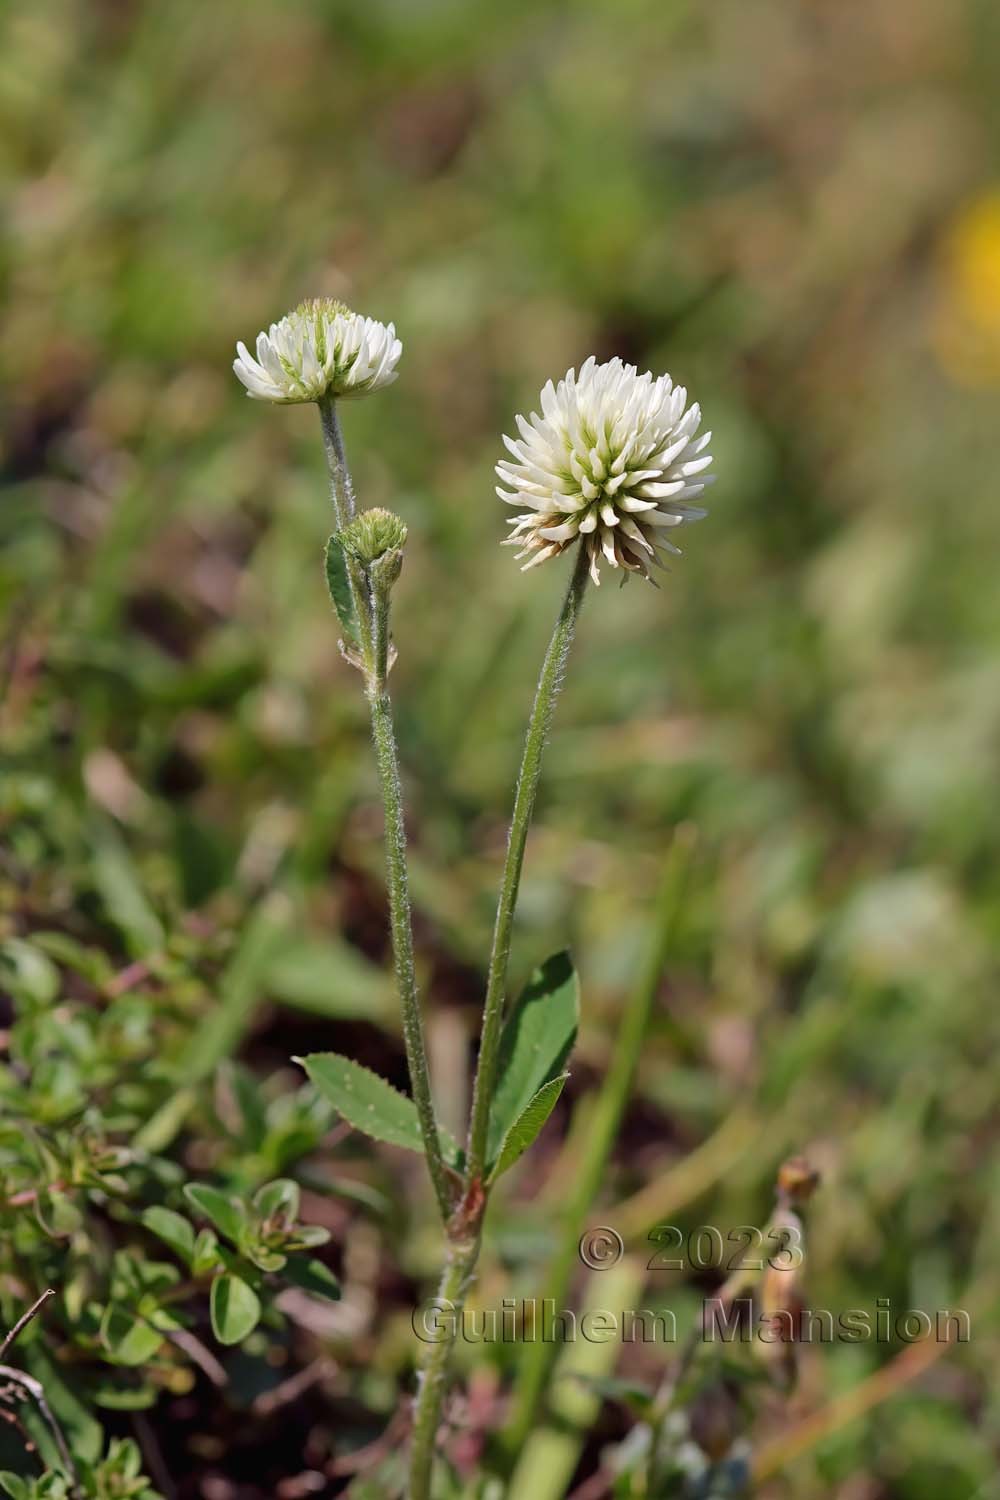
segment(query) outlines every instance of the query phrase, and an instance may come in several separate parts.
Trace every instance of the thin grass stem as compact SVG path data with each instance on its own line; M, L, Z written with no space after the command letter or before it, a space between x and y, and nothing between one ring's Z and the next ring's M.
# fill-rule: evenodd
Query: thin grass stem
M611 1063L591 1113L580 1153L579 1165L564 1213L558 1248L549 1267L541 1304L565 1308L587 1215L603 1180L632 1086L664 968L671 948L686 888L694 846L694 830L689 827L679 828L667 857L656 906L652 938L640 978L632 990L619 1029ZM518 1454L537 1419L559 1350L556 1342L525 1343L509 1421L501 1445L511 1461Z

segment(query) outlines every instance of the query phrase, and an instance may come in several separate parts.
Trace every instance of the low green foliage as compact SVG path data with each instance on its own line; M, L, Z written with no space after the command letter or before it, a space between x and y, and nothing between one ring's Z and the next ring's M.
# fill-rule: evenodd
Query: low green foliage
M138 1445L131 1439L115 1439L109 1444L106 1456L93 1463L77 1461L79 1488L64 1474L51 1470L40 1476L27 1478L8 1471L0 1472L0 1485L11 1500L157 1500L156 1494L147 1477L141 1472L142 1460Z
M264 1318L274 1335L283 1325L275 1300L290 1285L330 1300L340 1295L335 1277L317 1256L329 1239L329 1230L301 1220L299 1183L287 1176L264 1180L269 1166L290 1167L316 1147L332 1116L316 1094L264 1091L239 1067L228 1065L219 1076L225 1113L217 1112L209 1086L185 1095L185 1117L214 1158L211 1180L192 1180L181 1134L155 1152L140 1144L143 1128L178 1096L168 1052L183 1049L194 1018L161 1007L138 972L135 990L119 993L103 951L79 945L61 933L42 933L31 940L10 940L0 951L7 988L18 1004L0 1077L0 1315L7 1328L47 1287L56 1291L21 1334L12 1353L40 1381L81 1472L86 1496L141 1496L149 1487L135 1468L135 1445L113 1445L99 1461L108 1413L151 1408L162 1394L193 1378L192 1341L242 1344ZM6 1478L10 1495L60 1495L61 1463L54 1455L55 1473L41 1480Z

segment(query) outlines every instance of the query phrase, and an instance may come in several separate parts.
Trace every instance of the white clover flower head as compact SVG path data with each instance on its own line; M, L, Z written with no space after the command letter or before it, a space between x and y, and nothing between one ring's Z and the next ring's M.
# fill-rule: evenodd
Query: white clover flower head
M309 299L257 337L255 360L241 341L232 367L252 398L280 403L315 402L327 396L339 398L357 397L379 389L395 381L402 347L393 327L353 313L345 304L330 298Z
M706 472L713 459L705 451L712 433L698 434L702 415L698 404L687 406L687 389L675 386L668 374L655 378L616 358L600 365L593 356L554 386L550 380L541 392L542 414L516 418L520 439L502 439L513 458L501 461L495 470L503 483L496 492L506 503L527 507L509 523L514 529L506 544L521 546L527 569L557 555L581 538L589 557L591 577L599 584L601 564L650 578L651 565L663 566L659 551L680 552L666 536L671 529L705 516L705 510L691 504L715 478Z

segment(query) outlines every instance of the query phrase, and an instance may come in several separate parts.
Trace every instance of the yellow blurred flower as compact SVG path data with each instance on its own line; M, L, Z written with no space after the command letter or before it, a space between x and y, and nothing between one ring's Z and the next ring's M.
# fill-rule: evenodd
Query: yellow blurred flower
M934 317L933 340L938 359L950 377L962 384L978 386L1000 383L1000 187L993 188L964 206L949 229L943 245L941 291Z

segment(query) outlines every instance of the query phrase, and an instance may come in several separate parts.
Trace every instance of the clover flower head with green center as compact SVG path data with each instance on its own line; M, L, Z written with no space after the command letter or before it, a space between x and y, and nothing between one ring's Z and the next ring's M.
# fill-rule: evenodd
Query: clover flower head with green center
M698 434L702 416L698 404L687 406L687 392L665 375L657 378L615 358L601 365L592 357L554 386L550 380L541 392L542 414L516 418L520 438L503 440L512 457L499 462L496 471L503 483L496 493L507 503L527 507L509 523L514 529L506 544L521 546L527 569L557 555L580 539L586 549L594 582L599 584L601 564L650 577L651 565L663 566L659 551L679 552L666 535L671 529L706 515L705 510L691 504L715 478L707 473L713 457L705 452L712 433Z
M327 297L304 301L295 310L257 336L255 360L242 342L238 342L234 371L252 398L280 403L313 402L326 397L345 398L361 396L392 383L397 377L396 368L403 348L392 324L386 325L354 313L342 303Z

